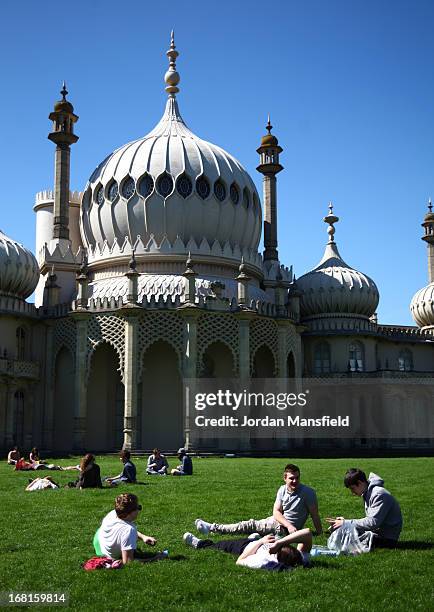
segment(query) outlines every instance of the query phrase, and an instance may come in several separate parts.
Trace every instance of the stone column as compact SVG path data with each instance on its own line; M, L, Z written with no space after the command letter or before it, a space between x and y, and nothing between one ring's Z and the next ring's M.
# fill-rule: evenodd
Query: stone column
M245 317L239 319L239 376L240 380L248 382L250 378L250 324L251 316Z
M2 434L0 438L0 444L2 447L6 447L6 425L8 412L7 399L7 388L4 382L0 382L0 422L2 425Z
M88 376L87 367L87 343L89 314L84 312L77 311L72 315L76 321L77 336L76 341L75 378L75 401L74 424L74 450L81 451L85 449L86 420L87 410L87 380Z
M14 396L16 389L15 385L9 384L7 388L6 397L6 418L5 437L6 447L9 448L14 445L14 418L15 400Z
M138 317L135 309L129 308L125 313L125 352L124 375L125 398L124 401L124 439L123 448L126 450L131 450L135 448L137 444L137 414L138 392L138 373L137 369L138 357ZM139 312L141 308L136 308Z
M53 351L53 327L51 323L46 328L46 337L45 368L45 380L43 397L42 418L42 447L46 449L52 449L53 445L54 417L53 413L54 393L54 369L55 367Z
M248 389L251 374L250 369L250 322L253 318L254 314L245 311L238 315L239 330L238 335L239 363L239 377L242 388ZM250 440L245 434L244 436L240 438L239 447L240 451L248 451L251 445Z
M264 176L263 183L264 207L264 260L278 260L277 244L277 208L276 185L276 176L274 175L268 174Z
M34 418L35 420L35 384L28 384L25 389L24 421L23 425L24 433L24 439L26 448L30 448L36 444L34 433L39 437L39 430L35 428Z
M196 387L195 380L197 377L197 319L198 315L193 306L193 311L185 316L185 344L183 370L183 378L188 380L188 385L184 385L184 394L185 392L184 403L185 408L184 415L184 433L185 437L184 446L188 450L191 445L190 426L190 421L194 416L194 408L192 402Z
M70 149L69 144L63 143L59 143L56 148L55 155L55 178L54 201L53 228L53 238L69 239L69 215L68 211L69 205L70 164Z

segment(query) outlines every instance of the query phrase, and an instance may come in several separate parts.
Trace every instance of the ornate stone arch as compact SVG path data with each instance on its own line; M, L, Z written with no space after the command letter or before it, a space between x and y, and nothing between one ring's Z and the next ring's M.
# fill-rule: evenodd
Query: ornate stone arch
M292 353L295 369L295 376L300 377L301 346L301 342L299 334L298 335L295 328L296 327L292 326L287 328L285 336L285 358L287 363L290 354Z
M182 316L175 312L152 312L141 315L139 318L137 343L138 343L138 381L141 381L144 354L152 345L159 341L167 342L175 350L178 360L180 373L182 373L182 362L184 335L184 328Z
M92 355L98 346L104 342L108 343L116 350L119 360L119 370L122 382L124 382L125 339L125 323L124 319L115 315L94 315L88 320L87 339L87 361L86 376L88 380L90 372L90 367Z
M276 366L277 368L278 358L278 327L275 321L265 318L251 320L250 327L250 371L253 372L254 368L254 360L257 350L264 345L272 352Z
M72 362L75 369L76 349L76 324L74 319L68 317L56 321L53 330L53 344L51 370L51 378L52 384L54 383L55 371L57 357L61 349L64 348L68 350L72 357Z
M237 376L239 369L238 339L239 333L239 329L238 322L232 314L211 313L207 313L200 316L198 320L197 335L198 333L197 346L197 374L200 375L203 367L203 357L206 350L210 345L218 342L225 344L231 351L233 358L233 364L234 372Z

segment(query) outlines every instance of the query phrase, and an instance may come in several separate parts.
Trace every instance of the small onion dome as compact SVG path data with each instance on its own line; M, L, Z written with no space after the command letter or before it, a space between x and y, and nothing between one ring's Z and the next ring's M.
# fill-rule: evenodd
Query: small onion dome
M311 317L322 314L333 314L337 315L348 314L370 317L375 313L379 300L379 293L374 281L364 274L350 267L342 258L334 241L334 229L333 225L339 218L332 214L332 207L330 203L330 213L323 219L328 225L329 241L325 249L323 257L319 263L313 270L302 276L297 281L297 287L301 294L300 299L300 310L302 318Z
M266 128L268 132L268 133L261 138L261 147L274 147L278 146L278 140L275 135L271 134L272 126L270 121L270 117L268 114L268 120Z
M24 299L31 295L35 289L39 279L39 269L37 261L32 252L17 242L11 239L0 230L0 294L5 294Z
M62 100L59 101L55 103L54 107L54 111L57 112L65 112L73 114L74 112L74 108L72 104L65 98L68 93L65 82L63 82L63 86L61 92L60 92L62 96Z
M434 221L434 214L432 210L433 206L432 204L431 197L428 201L428 211L425 216L424 219L424 223L430 223Z
M410 308L411 313L417 325L422 328L427 327L434 326L434 283L430 283L429 285L417 291L411 301Z

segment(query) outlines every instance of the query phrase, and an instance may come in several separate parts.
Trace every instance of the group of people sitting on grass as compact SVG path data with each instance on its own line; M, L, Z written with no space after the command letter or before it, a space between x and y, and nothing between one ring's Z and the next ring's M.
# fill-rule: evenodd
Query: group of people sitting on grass
M21 456L18 447L14 447L8 454L8 464L13 465L19 470L42 469L79 470L79 477L74 481L67 484L68 488L101 488L103 484L99 466L95 460L95 456L91 453L87 453L81 460L79 465L63 467L40 463L38 448L33 448L30 454L30 461L26 462ZM182 462L169 472L169 465L167 459L157 447L147 459L146 474L165 476L169 473L174 476L192 475L193 471L192 461L184 448L178 449L178 459ZM119 458L123 465L121 472L115 476L105 478L104 482L109 486L115 486L122 483L137 483L137 472L135 464L131 460L131 456L129 450L121 450ZM30 491L58 487L51 487L48 482L41 482L48 479L36 478L31 481L26 489Z
M120 454L120 460L123 464L123 468L119 475L106 478L105 482L111 486L115 486L122 483L136 483L137 468L131 460L130 452L126 450L122 450ZM148 456L146 471L147 475L154 475L165 476L169 474L169 465L167 459L158 448L154 448L152 454ZM191 458L187 453L185 448L179 448L177 455L181 463L170 471L171 476L181 476L192 475L193 471L193 466Z
M323 531L318 509L317 497L314 490L300 482L300 470L296 465L288 464L283 472L284 485L278 489L272 515L263 519L251 519L233 523L208 522L199 518L195 521L196 530L203 535L217 534L243 535L243 539L233 539L214 542L209 539L200 539L188 531L183 537L185 544L196 549L211 548L237 555L237 564L252 568L272 570L284 570L298 565L309 566L313 536L320 535ZM347 519L340 517L326 519L331 532L342 529L347 525L353 526L359 534L371 534L371 548L395 548L402 528L402 516L398 501L383 487L384 481L372 472L367 479L364 472L356 467L345 472L344 485L355 495L363 497L365 508L365 517L361 519ZM94 538L94 547L97 554L120 560L125 564L135 559L142 560L144 555L137 550L137 541L141 540L152 547L156 544L155 538L141 534L137 529L135 522L142 508L136 495L125 493L116 498L115 507L104 519ZM316 531L303 527L310 515Z
M7 462L9 465L13 465L15 470L25 470L23 471L48 469L49 470L61 470L66 469L57 465L45 463L41 461L37 447L33 447L29 454L29 458L28 462L24 457L22 457L18 446L14 446L8 453Z

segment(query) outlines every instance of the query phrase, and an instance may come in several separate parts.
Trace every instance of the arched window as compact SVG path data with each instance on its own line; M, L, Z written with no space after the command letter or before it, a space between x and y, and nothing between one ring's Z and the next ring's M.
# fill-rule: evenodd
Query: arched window
M400 371L412 371L413 369L413 360L412 353L409 349L405 349L400 352L398 359L398 367Z
M330 345L326 342L322 342L316 345L314 353L314 372L317 374L326 373L330 373Z
M349 371L353 372L358 371L364 371L364 352L362 343L358 342L352 342L349 347Z
M16 331L16 358L19 360L24 360L26 356L26 332L24 328L18 327Z

